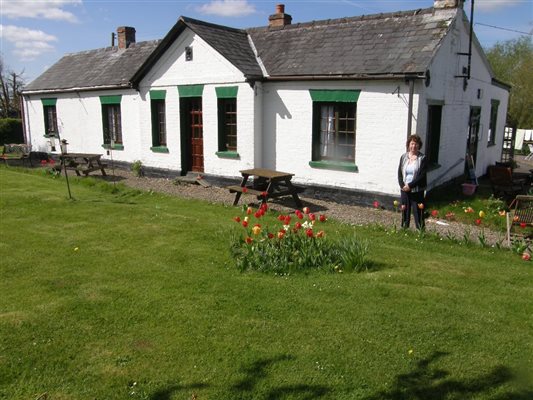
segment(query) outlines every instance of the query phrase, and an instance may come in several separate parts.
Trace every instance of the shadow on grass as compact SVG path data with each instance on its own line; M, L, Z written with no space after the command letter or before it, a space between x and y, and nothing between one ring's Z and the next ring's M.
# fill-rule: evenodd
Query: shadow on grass
M508 367L496 366L491 372L463 381L449 379L449 372L430 365L440 358L450 354L443 352L435 352L430 356L417 362L415 369L411 372L398 375L395 382L390 390L379 392L364 400L422 400L467 399L476 394L488 393L494 389L516 378ZM524 400L533 398L533 392L529 391L518 393L505 393L496 398L490 397L495 400L511 399L518 400Z
M202 383L196 383L198 384L184 385L174 385L158 390L152 394L149 398L151 400L169 400L173 398L175 393L186 390L188 391L193 390L204 389L210 386ZM193 392L192 398L196 398ZM189 393L186 395L189 396Z
M248 367L242 369L246 376L240 381L235 384L231 387L231 392L238 398L244 394L250 393L252 398L258 384L268 376L268 370L273 364L286 361L292 361L296 357L289 355L283 355L277 357L265 359L260 359L254 362ZM297 398L303 400L307 400L318 399L326 394L330 391L326 386L303 384L285 385L271 388L264 394L260 396L261 399L270 400L276 400L284 398Z

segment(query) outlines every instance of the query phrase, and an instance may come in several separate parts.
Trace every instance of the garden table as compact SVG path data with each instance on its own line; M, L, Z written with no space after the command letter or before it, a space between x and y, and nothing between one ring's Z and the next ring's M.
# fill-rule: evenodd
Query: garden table
M231 193L236 193L233 205L237 205L242 194L249 194L257 196L257 199L262 201L262 203L266 203L268 199L291 195L297 207L302 207L302 203L298 196L298 189L292 185L291 180L294 174L285 172L262 168L252 168L254 169L241 170L242 179L240 185L227 186ZM250 176L254 176L252 185L247 185Z
M79 177L82 173L86 176L90 173L94 171L100 170L103 176L106 176L105 168L107 165L101 162L102 154L80 153L66 153L61 155L60 154L60 159L64 162L67 169L74 170Z

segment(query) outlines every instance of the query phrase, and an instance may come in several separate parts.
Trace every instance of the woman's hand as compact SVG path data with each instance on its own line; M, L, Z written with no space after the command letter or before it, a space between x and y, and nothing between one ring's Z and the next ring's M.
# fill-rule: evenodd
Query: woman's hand
M406 192L410 192L411 188L406 184L402 189L402 191Z

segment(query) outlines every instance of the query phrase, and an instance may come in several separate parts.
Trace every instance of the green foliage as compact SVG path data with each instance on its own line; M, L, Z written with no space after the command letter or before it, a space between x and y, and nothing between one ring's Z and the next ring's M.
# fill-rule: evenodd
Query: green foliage
M23 132L22 123L21 119L9 118L0 118L0 145L11 143L24 143L24 139Z
M314 272L285 275L236 272L228 251L229 220L236 214L234 207L146 192L132 191L117 184L117 192L101 190L97 179L72 177L73 201L67 199L64 179L48 179L37 169L6 168L0 165L0 219L3 233L0 248L0 400L45 399L209 399L224 400L311 399L324 400L383 399L530 399L533 390L531 332L533 263L522 261L519 255L502 250L460 245L432 236L400 231L391 233L369 227L351 226L331 220L320 226L330 237L356 236L368 242L372 272L342 274ZM274 216L265 215L269 223L276 224Z
M510 97L508 113L508 123L519 128L529 128L533 127L533 113L530 112L533 108L533 73L533 44L530 36L523 36L522 37L496 44L486 52L487 57L496 76L500 80L512 86Z
M136 177L140 177L144 176L143 169L143 165L141 161L140 160L136 160L132 163L131 168L131 170Z
M240 216L233 219L239 223L239 229L233 233L230 243L230 252L238 269L242 271L252 270L280 274L288 274L300 271L318 270L332 272L357 272L368 269L368 246L366 242L360 240L354 235L339 237L331 236L324 231L326 218L323 214L318 218L312 213L305 215L298 211L293 215L278 215L278 226L268 227L268 218L264 218L261 209L255 212L249 208L248 212L257 223L249 223L246 216L241 222Z

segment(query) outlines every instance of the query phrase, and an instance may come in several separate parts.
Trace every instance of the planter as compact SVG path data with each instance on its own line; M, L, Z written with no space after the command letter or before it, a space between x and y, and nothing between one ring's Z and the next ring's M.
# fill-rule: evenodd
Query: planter
M464 183L460 186L462 186L462 190L464 195L468 196L472 196L475 192L477 187L477 185L469 183Z

